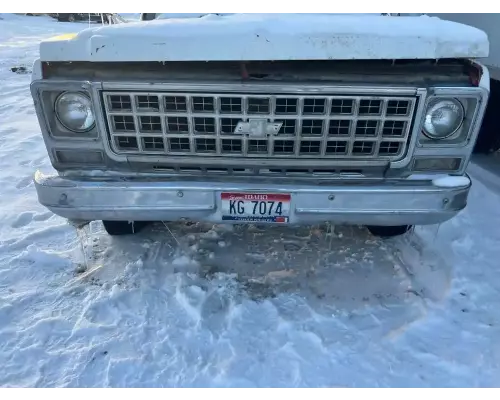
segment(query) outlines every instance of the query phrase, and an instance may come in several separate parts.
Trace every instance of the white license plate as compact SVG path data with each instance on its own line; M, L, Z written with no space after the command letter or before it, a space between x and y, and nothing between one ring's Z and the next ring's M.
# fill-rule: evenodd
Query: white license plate
M237 193L225 192L221 194L221 205L222 221L260 222L279 223L281 224L289 222L291 195L279 193Z

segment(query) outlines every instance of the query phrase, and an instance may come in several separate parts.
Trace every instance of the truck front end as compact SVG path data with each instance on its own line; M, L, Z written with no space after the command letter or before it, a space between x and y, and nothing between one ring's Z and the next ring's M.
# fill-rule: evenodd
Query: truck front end
M151 21L86 30L76 37L42 43L41 58L36 64L32 92L42 132L55 174L35 173L35 183L40 202L56 214L74 221L102 220L110 234L135 232L130 222L188 220L222 223L252 223L305 224L323 222L366 225L375 233L386 236L405 232L411 225L436 224L450 219L465 207L471 183L466 171L488 98L488 70L473 59L487 54L487 41L481 31L454 23L451 27L467 31L470 43L456 43L445 48L437 41L451 42L442 32L444 21L427 17L338 16L316 16L313 25L302 16L287 16L282 24L272 16L231 16L206 16L181 22ZM352 18L366 18L371 27L345 33L331 32L331 25L352 30ZM420 21L423 31L433 28L435 43L414 30ZM390 32L399 28L399 36Z

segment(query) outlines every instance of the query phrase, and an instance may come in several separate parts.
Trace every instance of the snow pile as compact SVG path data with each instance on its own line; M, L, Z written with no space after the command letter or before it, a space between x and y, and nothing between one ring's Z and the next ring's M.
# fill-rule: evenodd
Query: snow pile
M385 242L374 238L361 228L318 226L287 228L232 227L191 224L156 225L134 237L110 238L97 222L78 232L38 204L30 177L35 168L51 169L29 95L29 76L10 72L12 64L31 64L41 38L77 29L78 24L62 24L40 17L16 17L0 20L0 87L0 339L1 386L457 386L495 386L499 385L500 279L498 272L500 230L499 196L475 179L467 210L441 227L417 228L414 234Z
M48 61L99 61L103 62L126 61L192 61L311 60L426 59L487 57L489 49L488 36L479 29L433 17L423 16L388 17L379 15L326 14L243 14L221 15L209 14L198 18L183 18L161 19L145 22L127 23L89 29L71 40L45 42L41 47L41 59Z

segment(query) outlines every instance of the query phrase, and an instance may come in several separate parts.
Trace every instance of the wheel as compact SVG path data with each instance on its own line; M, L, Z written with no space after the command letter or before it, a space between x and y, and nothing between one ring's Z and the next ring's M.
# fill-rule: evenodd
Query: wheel
M412 225L401 225L399 226L367 226L367 230L368 229L372 235L384 238L388 238L402 235L409 231L412 227Z
M146 221L135 221L131 222L125 221L117 221L103 220L102 222L107 233L112 236L116 236L131 235L139 232L147 226L150 223Z

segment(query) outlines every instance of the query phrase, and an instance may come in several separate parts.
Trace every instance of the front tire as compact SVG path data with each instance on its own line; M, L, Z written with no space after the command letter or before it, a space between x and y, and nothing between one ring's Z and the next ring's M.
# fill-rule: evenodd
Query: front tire
M398 226L366 226L372 235L383 238L389 238L399 236L404 234L409 231L412 227L412 225L402 225Z
M107 233L112 236L118 236L131 235L139 232L145 228L149 223L145 221L131 221L133 222L125 221L117 221L103 220L102 222Z

